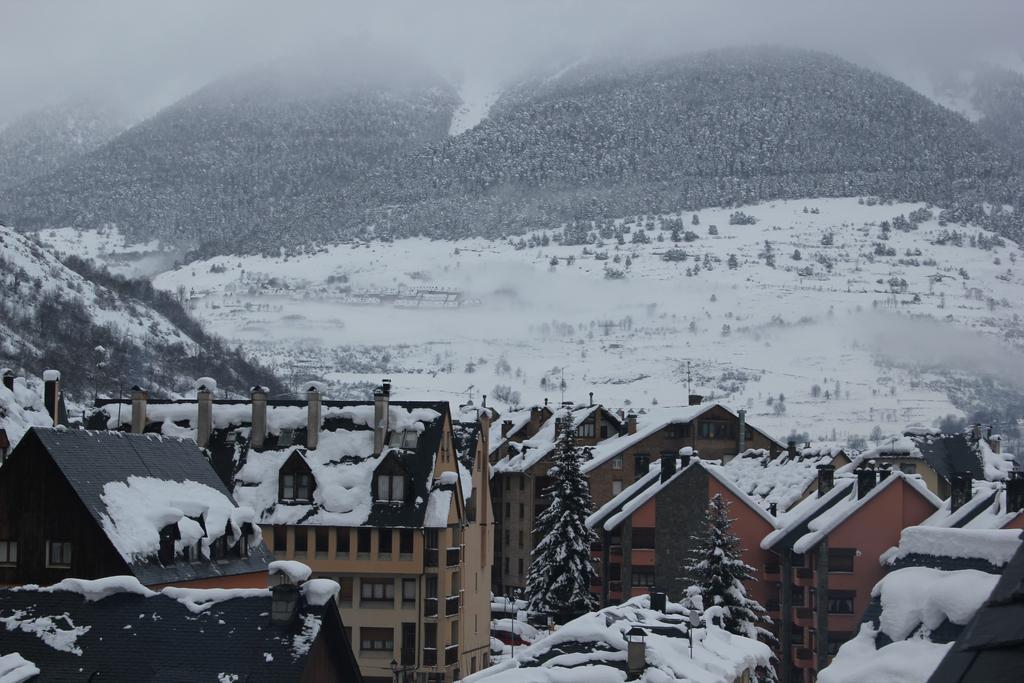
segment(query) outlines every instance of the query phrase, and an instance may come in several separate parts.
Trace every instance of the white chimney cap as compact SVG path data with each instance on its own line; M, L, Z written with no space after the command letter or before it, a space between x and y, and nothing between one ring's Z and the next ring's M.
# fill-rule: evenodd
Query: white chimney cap
M316 380L312 380L303 384L303 392L307 393L314 390L321 395L325 394L328 388L326 383Z
M311 575L312 571L310 567L304 563L292 560L277 560L269 563L268 568L270 575L276 575L280 574L286 576L292 583L299 584L307 580Z
M52 369L44 370L43 377L45 382L55 381L59 381L61 378L61 373L57 370Z
M681 456L693 456L695 452L692 447L687 446L680 449L678 454Z
M217 381L210 377L200 377L195 381L194 386L195 390L205 389L211 392L216 392L217 388Z

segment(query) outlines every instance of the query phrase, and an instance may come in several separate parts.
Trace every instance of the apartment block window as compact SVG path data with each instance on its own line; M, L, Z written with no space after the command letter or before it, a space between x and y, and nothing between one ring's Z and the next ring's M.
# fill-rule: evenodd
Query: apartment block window
M525 519L525 507L524 503L519 503L519 518L521 519Z
M524 492L525 488L525 485L526 477L521 475L518 479L519 490Z
M849 632L829 632L828 634L827 651L830 656L836 655L838 650L841 646L843 644L853 637L854 634Z
M414 551L414 537L413 530L409 529L402 529L399 533L399 551L400 555L412 555Z
M591 438L595 436L595 425L593 420L589 420L580 424L578 428L578 436Z
M438 594L438 582L437 575L430 574L426 577L425 586L426 598L437 598Z
M72 555L72 543L63 541L49 541L47 553L47 567L70 567Z
M505 530L504 528L504 545L509 547L511 538L510 533L510 529L506 528Z
M805 593L804 587L795 585L791 587L792 593L792 605L795 607L802 607L806 606Z
M389 444L392 448L415 449L419 434L416 430L407 430L405 431L392 431L389 440Z
M523 577L524 573L524 561L521 557L519 560L518 558L518 575Z
M511 503L506 501L504 511L505 509L505 519L508 520L511 516Z
M368 557L371 551L371 543L372 529L368 528L357 528L357 555Z
M507 575L510 571L510 558L505 556L504 561L504 571Z
M390 628L382 628L360 627L360 649L363 651L393 651L394 647L394 631Z
M653 568L649 570L646 569L634 568L632 573L631 582L633 586L651 587L655 585L655 575Z
M0 565L11 566L16 565L18 561L18 545L17 541L0 541Z
M854 600L856 595L855 591L849 591L829 590L828 595L827 613L832 614L854 614Z
M433 622L428 622L424 624L424 648L436 648L437 644L437 624Z
M904 463L899 465L900 471L905 474L917 474L917 465L912 463Z
M451 624L450 641L450 645L454 645L458 644L459 640L458 625L458 621L452 621Z
M382 559L389 559L392 553L393 537L392 529L379 529L379 545L378 552Z
M427 529L425 533L425 547L429 550L436 550L438 547L438 529Z
M273 550L278 553L285 553L287 546L287 527L282 525L274 526L273 539Z
M505 479L504 484L505 491L510 491L511 489L511 480L510 476L507 475L503 478Z
M523 548L524 544L524 534L523 530L519 530L518 533L518 546L519 548Z
M337 580L341 587L339 594L339 601L351 603L353 596L353 584L354 582L352 577L339 577Z
M302 527L294 527L294 546L296 555L305 555L308 551L308 528Z
M612 470L623 470L623 457L620 455L612 458Z
M315 530L315 553L318 558L327 558L329 539L329 528L317 527Z
M635 549L655 549L655 528L634 528L632 531L632 547Z
M336 555L347 556L350 551L350 532L349 528L336 528L335 532L336 542Z
M394 580L369 579L363 578L360 583L361 585L361 601L382 601L393 602L395 595L395 584Z
M650 456L647 454L637 454L634 458L634 474L636 478L638 478L648 473L650 466Z
M417 583L416 579L402 579L402 603L407 605L416 602Z
M736 426L734 423L722 421L703 420L698 423L698 436L702 439L723 439L736 438Z
M828 548L828 571L833 572L852 573L854 570L854 560L856 553L856 549L846 548Z
M622 480L617 479L612 481L611 489L613 496L620 494L623 488L623 484Z

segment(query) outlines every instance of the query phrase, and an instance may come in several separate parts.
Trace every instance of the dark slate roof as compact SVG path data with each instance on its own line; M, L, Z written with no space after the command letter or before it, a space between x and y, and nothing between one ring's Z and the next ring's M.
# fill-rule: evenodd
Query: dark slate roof
M192 440L145 434L139 435L119 432L93 431L35 427L28 432L44 447L102 530L107 507L101 498L105 484L114 481L127 481L129 476L148 477L179 482L191 481L203 484L221 493L231 501L235 502L202 453ZM265 571L272 558L263 544L259 543L251 549L249 558L233 558L227 561L191 563L180 559L170 566L162 566L155 560L138 560L128 564L132 572L142 583L149 585L180 582ZM33 442L27 437L21 442L27 445Z
M856 485L856 480L849 478L836 478L833 490L840 491L827 498L821 504L816 506L797 523L790 527L784 525L785 531L771 545L770 549L777 552L792 548L796 541L809 532L809 525L811 521L817 518L836 505L845 500L851 491ZM813 500L819 500L823 497L819 496Z
M1005 569L991 596L968 624L929 680L929 683L999 683L1020 682L1024 668L1024 545Z
M338 658L339 666L349 666L349 673L342 681L359 681L359 675L333 600L320 607L302 605L296 621L288 626L270 623L271 600L269 590L252 597L236 597L213 605L201 613L192 613L184 604L162 593L148 597L123 591L96 601L88 601L75 591L14 590L0 590L0 617L7 618L21 611L20 620L52 616L59 629L88 628L73 641L80 654L54 649L35 634L16 628L2 631L2 653L17 652L41 669L38 681L82 682L103 681L131 683L218 682L218 674L235 675L237 683L300 681L309 657L295 650L295 638L312 626L321 626L318 637L328 639L327 646Z
M973 443L965 433L955 434L925 435L914 435L910 436L925 460L939 475L948 480L952 474L966 472L970 472L973 479L984 479L984 472L981 459Z

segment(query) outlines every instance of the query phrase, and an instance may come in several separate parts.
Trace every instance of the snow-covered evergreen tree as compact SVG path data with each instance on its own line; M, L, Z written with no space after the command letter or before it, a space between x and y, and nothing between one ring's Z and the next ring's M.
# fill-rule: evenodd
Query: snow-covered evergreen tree
M684 568L684 579L693 584L687 592L687 602L702 609L718 606L722 608L722 627L729 632L752 638L760 636L772 643L776 639L763 625L772 623L764 607L747 595L743 582L753 580L753 569L743 561L738 538L731 531L732 520L729 516L729 504L719 493L709 501L703 529L692 537L695 543L687 558Z
M590 547L596 536L586 525L586 519L592 510L592 500L588 482L581 470L582 452L576 441L577 432L570 413L560 417L561 429L552 455L553 465L550 472L554 483L543 493L551 503L538 517L536 530L541 539L534 551L527 579L526 595L531 610L549 614L563 622L597 608L597 601L590 591L591 578L596 574L590 555Z

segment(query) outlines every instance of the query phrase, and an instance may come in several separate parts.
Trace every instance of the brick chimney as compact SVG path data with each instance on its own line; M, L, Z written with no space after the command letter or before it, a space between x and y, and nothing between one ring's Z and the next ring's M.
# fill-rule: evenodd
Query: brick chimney
M689 394L688 399L688 406L694 406L701 405L703 400L703 395L695 394Z
M201 383L197 389L197 402L198 406L196 443L201 448L207 448L213 427L213 396L211 388Z
M501 427L501 437L506 438L511 431L513 426L512 420L507 419L502 422Z
M971 436L972 440L977 441L982 438L982 424L972 424L971 427Z
M13 371L9 369L4 369L0 374L0 379L2 379L2 385L9 390L13 392L15 375Z
M60 383L61 375L58 370L49 369L43 372L44 386L44 406L51 417L53 426L58 426L61 421L60 409L61 399L61 394Z
M690 465L691 459L693 457L697 457L698 454L696 450L691 447L684 447L679 450L680 465L679 465L680 469L684 469Z
M317 449L321 424L321 419L322 397L319 388L316 384L310 384L307 388L306 394L307 400L307 421L306 444L308 449L313 450Z
M1005 485L1006 489L1006 510L1010 512L1017 512L1024 511L1024 472L1015 470L1010 472Z
M132 387L131 392L131 433L138 434L144 433L147 422L147 411L148 393L137 385Z
M798 454L797 449L797 442L794 440L789 440L787 443L787 453L790 458L796 458Z
M817 466L817 493L819 497L823 496L833 489L834 485L834 477L835 467L831 464L823 464Z
M877 482L877 473L873 468L867 467L863 467L856 470L857 480L857 491L858 499L862 498L870 492L875 486Z
M746 409L741 409L737 411L738 419L738 433L737 454L742 454L746 449Z
M250 447L254 449L258 450L263 448L267 432L267 388L257 385L251 388L251 408Z
M951 475L950 480L951 493L950 494L950 511L955 512L972 499L973 490L973 476L968 472L956 473Z
M382 382L381 386L374 390L374 454L378 454L383 450L389 426L389 409L391 385L390 380L386 379Z
M528 426L527 438L532 438L539 430L543 420L543 410L538 406L532 406L530 410L530 416Z
M673 455L662 455L660 459L661 464L660 473L660 481L663 483L667 481L676 473L676 464L677 456Z
M631 411L626 418L626 424L627 434L630 435L635 434L637 430L637 415Z

